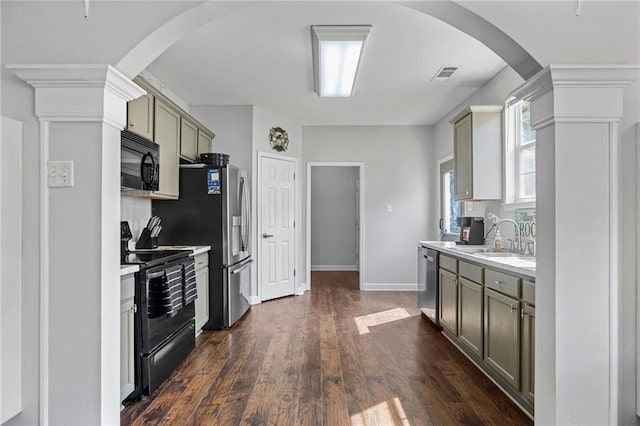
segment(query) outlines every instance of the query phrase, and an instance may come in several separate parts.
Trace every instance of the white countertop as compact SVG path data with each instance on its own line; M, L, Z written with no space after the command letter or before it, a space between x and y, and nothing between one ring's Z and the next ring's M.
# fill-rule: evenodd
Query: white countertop
M489 258L460 250L456 250L457 244L451 241L419 241L420 246L431 248L450 255L501 270L518 274L535 280L536 264L535 259L525 259L514 257L493 257ZM475 246L478 247L490 247L488 246Z
M211 246L185 246L174 245L170 246L160 246L156 249L161 250L190 250L193 252L192 255L193 256L203 253L207 252L207 251L211 250Z
M120 270L120 277L130 274L132 274L139 271L140 269L139 265L121 265Z
M211 246L160 246L155 250L191 250L192 252L191 257L211 250ZM130 274L140 271L139 265L121 265L120 272L120 277Z

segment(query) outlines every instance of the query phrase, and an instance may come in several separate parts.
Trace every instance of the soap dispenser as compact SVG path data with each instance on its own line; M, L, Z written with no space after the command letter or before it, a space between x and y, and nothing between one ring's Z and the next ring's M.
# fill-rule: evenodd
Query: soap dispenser
M501 249L502 247L502 239L501 234L499 229L497 229L495 235L494 244L494 248L497 249Z

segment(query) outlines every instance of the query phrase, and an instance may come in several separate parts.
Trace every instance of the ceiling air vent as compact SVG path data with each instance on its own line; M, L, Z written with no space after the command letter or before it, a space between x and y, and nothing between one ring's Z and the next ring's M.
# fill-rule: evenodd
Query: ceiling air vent
M450 78L453 73L458 69L458 67L452 66L442 66L438 71L431 80L432 81L444 81Z

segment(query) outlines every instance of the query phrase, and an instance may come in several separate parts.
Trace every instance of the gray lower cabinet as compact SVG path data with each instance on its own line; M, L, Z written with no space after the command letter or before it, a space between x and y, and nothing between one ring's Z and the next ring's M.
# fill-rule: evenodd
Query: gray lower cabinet
M458 331L458 336L460 343L464 345L472 352L482 359L483 355L483 286L475 283L464 278L460 277L459 282Z
M208 255L208 251L195 256L195 262L196 284L198 297L195 301L195 317L196 326L195 328L196 334L199 334L202 328L209 321L209 278Z
M535 367L535 307L524 303L521 313L522 321L522 371L521 390L523 397L534 404L534 389Z
M122 401L134 391L135 385L134 328L134 316L136 308L134 302L134 287L135 279L133 274L121 277L121 299L120 322L120 400Z
M520 381L520 316L519 301L485 287L484 304L484 347L486 364L502 378L516 389L519 389Z
M440 316L439 321L441 326L457 337L458 334L458 317L457 313L458 305L458 283L456 274L450 272L440 268L439 273L440 307Z

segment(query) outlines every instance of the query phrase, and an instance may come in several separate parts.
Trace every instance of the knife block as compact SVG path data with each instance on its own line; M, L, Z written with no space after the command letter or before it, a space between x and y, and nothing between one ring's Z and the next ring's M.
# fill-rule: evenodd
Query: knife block
M151 237L151 233L148 228L145 227L142 232L136 244L136 249L153 249L158 247L158 237Z

